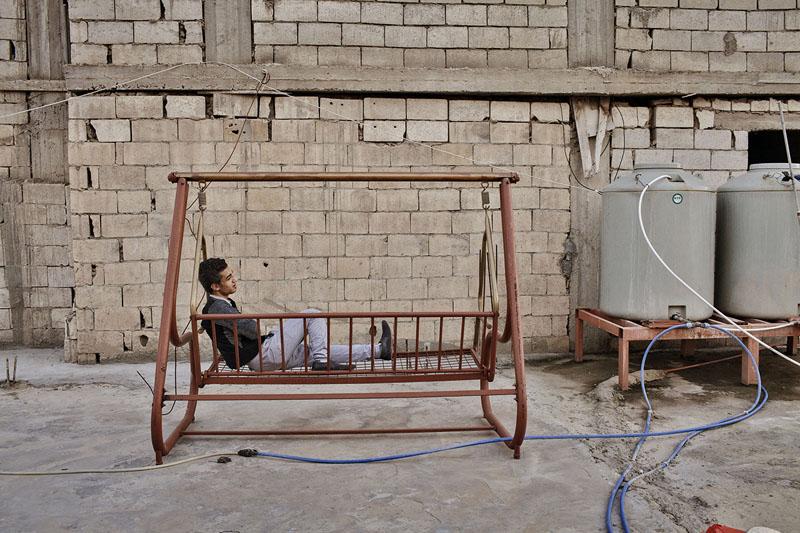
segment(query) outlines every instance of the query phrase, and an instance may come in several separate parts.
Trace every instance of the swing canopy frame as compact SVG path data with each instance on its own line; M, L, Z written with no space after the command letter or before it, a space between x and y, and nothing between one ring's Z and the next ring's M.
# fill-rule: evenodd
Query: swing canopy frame
M519 181L517 174L466 173L266 172L218 172L214 173L170 173L169 180L177 185L171 231L155 373L155 383L151 417L151 439L158 465L181 437L193 435L228 435L232 436L378 434L454 431L495 431L518 459L526 430L527 412L523 343L510 185ZM375 324L385 319L392 325L394 343L391 360L373 359L350 365L350 370L324 369L312 371L307 354L304 366L287 369L283 353L281 368L268 370L240 367L237 345L235 368L229 368L221 357L216 342L214 323L218 320L230 320L231 315L199 314L196 310L197 270L201 255L205 256L203 217L205 189L214 182L365 182L453 182L482 184L485 225L481 255L478 306L476 311L419 312L397 311L386 312L256 313L237 315L237 319L254 319L260 336L265 322L278 323L278 334L283 335L284 320L302 319L305 327L311 317L325 320L329 331L345 322L352 354L354 327L369 324L373 347L375 343ZM466 426L357 429L323 429L189 430L199 401L244 400L334 400L400 398L464 397L479 396L486 424ZM177 325L177 296L189 194L192 182L200 184L200 220L198 224L189 331L180 335ZM487 188L490 183L499 183L500 210L506 295L505 324L503 331L499 331L500 312ZM189 353L190 380L188 394L168 394L165 389L170 348L187 346ZM455 386L433 390L375 390L352 392L313 392L313 384L385 384L410 382L448 382ZM514 377L514 387L493 389L488 385L494 380L498 342L511 343ZM490 398L499 395L512 396L516 402L516 417L513 432L506 429L492 410ZM186 410L180 422L164 437L162 408L167 401L186 401ZM200 340L202 320L211 322L213 358L207 368L202 368ZM206 392L206 385L260 385L259 392ZM427 321L439 335L433 344L420 339L420 321ZM262 392L266 386L279 384L303 385L300 392ZM492 309L484 310L484 280L488 272ZM444 341L445 324L449 332L460 332L460 339ZM399 327L407 340L405 350L398 346ZM474 322L474 338L467 338L467 322ZM478 381L478 387L454 387L469 381Z

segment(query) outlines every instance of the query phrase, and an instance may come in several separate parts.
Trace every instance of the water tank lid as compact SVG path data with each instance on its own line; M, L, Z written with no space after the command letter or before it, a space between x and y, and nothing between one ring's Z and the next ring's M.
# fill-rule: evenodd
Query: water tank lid
M678 163L647 163L635 165L633 172L620 177L604 188L602 193L621 192L641 192L646 184L651 182L663 175L668 175L669 179L660 180L648 189L659 191L696 191L713 192L714 188L705 182L699 174L692 174L682 169Z
M748 172L731 178L728 182L720 186L717 191L721 193L738 191L769 192L767 191L781 192L793 190L792 183L788 176L788 163L763 163L750 165ZM795 175L800 174L800 164L793 164L793 168ZM800 182L798 186L800 189Z

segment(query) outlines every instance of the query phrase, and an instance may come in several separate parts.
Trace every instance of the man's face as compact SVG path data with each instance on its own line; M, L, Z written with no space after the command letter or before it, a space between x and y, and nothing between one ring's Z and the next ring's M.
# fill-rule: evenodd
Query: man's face
M234 275L230 266L229 266L220 272L221 279L219 283L212 284L212 288L217 295L228 298L227 297L237 291L237 280Z

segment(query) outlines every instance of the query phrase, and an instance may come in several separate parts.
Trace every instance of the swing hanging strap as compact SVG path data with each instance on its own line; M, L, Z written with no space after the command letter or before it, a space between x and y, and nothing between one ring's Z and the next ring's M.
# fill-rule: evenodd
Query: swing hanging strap
M198 296L197 298L199 275L199 267L201 260L207 259L207 251L204 230L204 213L206 209L206 195L205 190L207 186L204 182L201 182L198 194L198 205L199 213L196 236L196 242L191 290L190 307L190 316L196 315L198 307Z

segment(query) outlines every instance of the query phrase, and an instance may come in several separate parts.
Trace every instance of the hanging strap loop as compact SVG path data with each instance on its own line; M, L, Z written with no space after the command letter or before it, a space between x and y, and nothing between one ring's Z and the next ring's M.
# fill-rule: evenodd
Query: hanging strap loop
M197 289L199 278L199 265L201 261L207 259L207 252L204 231L204 215L206 208L206 195L205 190L207 186L205 182L201 182L198 194L198 202L199 214L196 237L196 243L191 290L190 309L190 316L194 316L197 312L198 304Z

